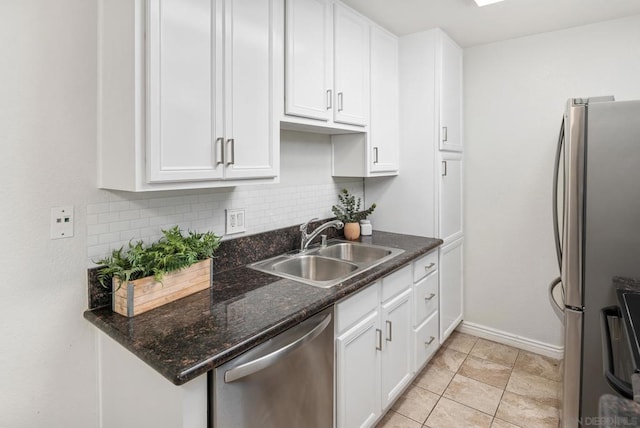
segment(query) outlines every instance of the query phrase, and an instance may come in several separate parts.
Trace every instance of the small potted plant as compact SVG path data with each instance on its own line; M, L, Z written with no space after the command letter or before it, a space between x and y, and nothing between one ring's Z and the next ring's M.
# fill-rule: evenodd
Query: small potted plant
M186 235L176 226L167 230L161 230L164 236L157 242L145 247L142 242L130 243L127 252L122 248L112 251L111 255L95 262L99 265L97 276L99 283L105 287L113 287L112 307L114 311L126 316L134 316L164 304L205 289L211 285L211 257L220 244L220 238L211 232L201 233L189 231Z
M359 221L367 218L376 208L376 203L372 204L369 208L363 211L360 210L361 204L361 198L351 195L347 189L343 189L338 196L340 204L332 206L332 211L335 216L345 224L344 229L345 238L349 240L355 240L359 238L360 234L360 226Z

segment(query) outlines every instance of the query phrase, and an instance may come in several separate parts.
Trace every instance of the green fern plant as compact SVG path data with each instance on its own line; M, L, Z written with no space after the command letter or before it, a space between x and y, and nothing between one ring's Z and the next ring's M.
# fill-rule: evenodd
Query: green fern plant
M340 220L344 223L351 223L358 222L363 219L365 219L376 209L376 204L374 203L367 209L363 211L360 211L361 202L361 198L351 195L347 189L342 189L338 197L340 205L332 205L332 212L338 220Z
M116 278L120 284L149 276L153 276L156 281L161 282L165 274L185 268L197 262L211 257L220 244L220 238L212 232L200 233L189 231L184 236L178 225L168 230L162 230L163 236L158 242L152 243L149 247L145 247L142 241L130 243L126 252L122 248L112 251L111 255L94 262L100 266L97 275L97 279L102 286L108 288L112 278Z

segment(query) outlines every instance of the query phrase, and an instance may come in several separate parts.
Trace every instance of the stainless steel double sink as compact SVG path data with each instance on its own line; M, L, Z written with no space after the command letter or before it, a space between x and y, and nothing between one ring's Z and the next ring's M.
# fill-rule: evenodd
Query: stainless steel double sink
M250 268L285 278L291 279L322 288L329 288L391 259L405 251L400 249L356 242L337 240L330 240L325 247L313 247L304 251L298 250L248 265Z

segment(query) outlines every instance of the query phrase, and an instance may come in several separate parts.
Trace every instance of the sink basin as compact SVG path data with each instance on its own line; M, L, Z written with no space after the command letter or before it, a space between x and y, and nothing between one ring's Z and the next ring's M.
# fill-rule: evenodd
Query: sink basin
M291 279L321 288L330 288L352 277L375 267L404 252L404 250L395 248L385 247L369 244L337 240L327 242L327 246L311 248L304 252L295 251L248 265L250 268L285 278Z
M302 255L274 264L272 268L276 272L290 275L314 281L330 281L347 275L358 269L358 266L347 262L313 255Z
M388 248L351 243L341 243L316 250L316 254L348 261L364 263L372 263L389 255L393 252Z

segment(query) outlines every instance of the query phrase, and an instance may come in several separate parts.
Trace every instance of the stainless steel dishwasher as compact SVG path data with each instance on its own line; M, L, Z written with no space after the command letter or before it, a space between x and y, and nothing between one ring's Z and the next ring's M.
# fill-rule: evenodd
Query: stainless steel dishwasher
M268 427L281 428L291 427L328 428L333 426L333 412L334 390L333 381L334 351L333 307L315 315L286 331L215 369L212 399L214 428Z

